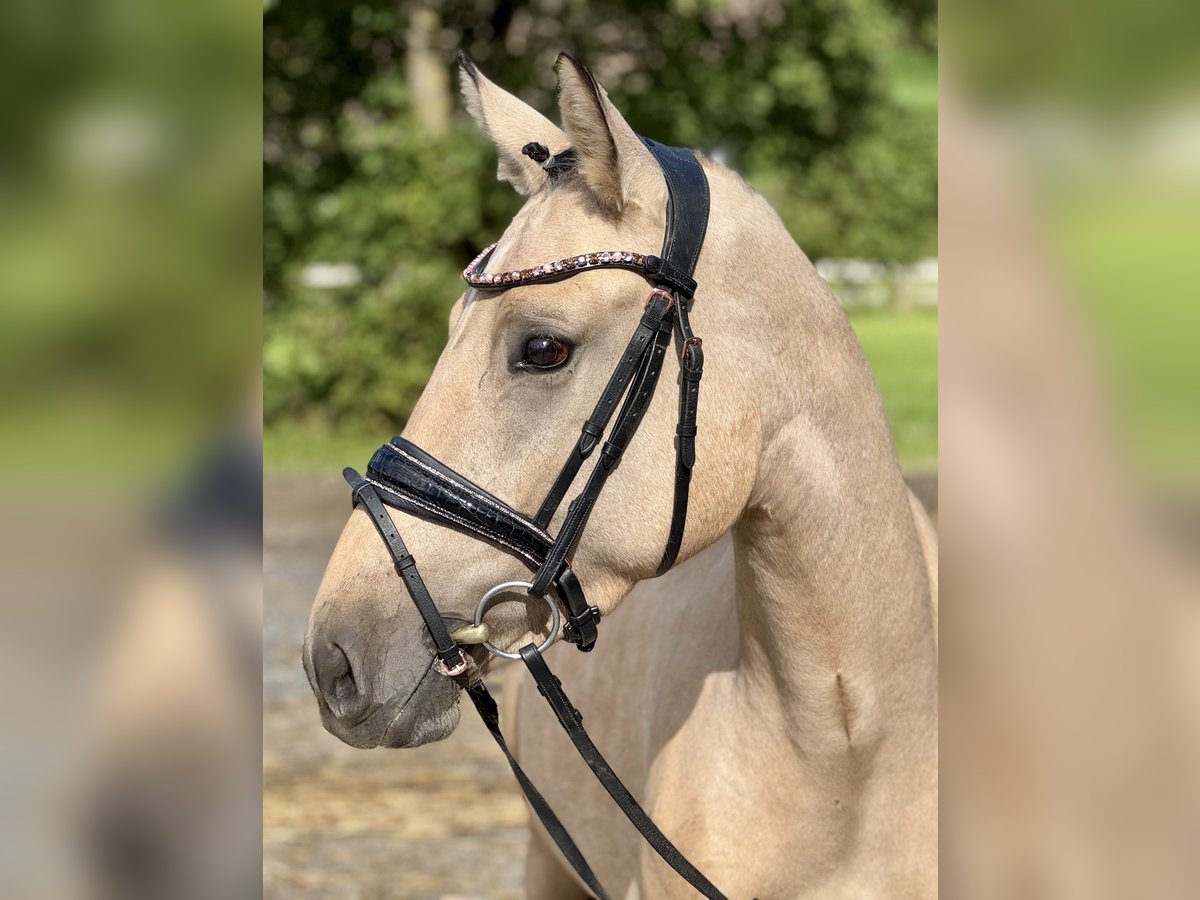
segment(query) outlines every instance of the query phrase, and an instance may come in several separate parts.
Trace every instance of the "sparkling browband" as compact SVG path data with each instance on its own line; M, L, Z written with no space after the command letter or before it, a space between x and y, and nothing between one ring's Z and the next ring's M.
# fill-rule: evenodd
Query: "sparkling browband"
M635 272L653 281L660 271L661 263L658 257L625 251L608 251L574 256L526 269L495 273L480 272L479 269L496 247L495 242L482 251L463 271L463 278L473 287L487 290L501 287L549 281L561 278L587 268L624 268Z

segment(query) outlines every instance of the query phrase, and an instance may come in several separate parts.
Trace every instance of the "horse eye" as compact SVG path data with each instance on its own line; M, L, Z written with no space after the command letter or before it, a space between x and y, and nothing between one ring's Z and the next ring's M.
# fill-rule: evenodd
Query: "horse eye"
M543 369L553 368L562 365L567 359L570 353L570 346L561 340L548 336L536 336L529 339L525 346L522 363L529 367Z

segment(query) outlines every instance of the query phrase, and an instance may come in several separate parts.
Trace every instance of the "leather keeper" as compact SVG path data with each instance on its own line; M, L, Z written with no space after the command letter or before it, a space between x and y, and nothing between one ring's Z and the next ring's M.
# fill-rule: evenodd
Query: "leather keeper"
M644 268L651 281L657 284L666 285L678 293L689 299L693 296L697 286L696 281L681 269L667 261L655 255L647 255L644 261Z

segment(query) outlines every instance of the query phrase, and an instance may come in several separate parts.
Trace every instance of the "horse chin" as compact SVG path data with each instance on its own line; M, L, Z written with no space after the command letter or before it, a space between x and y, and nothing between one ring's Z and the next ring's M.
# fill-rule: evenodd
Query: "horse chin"
M459 686L431 667L412 692L396 696L375 707L357 722L347 724L336 717L322 704L322 721L327 731L348 745L359 749L415 747L448 737L459 724Z
M381 736L378 745L396 749L403 748L413 748L446 738L454 731L460 721L459 688L448 679L434 676L426 680L394 717Z
M455 729L460 722L460 709L456 698L452 704L436 711L420 711L414 715L407 711L388 729L381 744L393 749L412 748L447 738Z

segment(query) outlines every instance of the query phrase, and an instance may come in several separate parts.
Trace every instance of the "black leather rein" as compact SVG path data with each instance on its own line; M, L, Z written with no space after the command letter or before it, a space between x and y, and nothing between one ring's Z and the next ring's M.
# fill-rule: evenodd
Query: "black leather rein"
M697 286L693 278L707 227L709 200L707 179L693 152L643 140L663 170L668 190L666 233L660 257L617 250L586 254L513 272L489 273L482 271L496 245L486 249L464 272L464 278L479 291L502 291L514 286L555 281L595 268L619 268L637 272L653 286L643 315L571 453L535 515L528 517L399 436L375 452L364 477L348 467L343 474L352 487L353 502L365 506L388 549L395 567L432 638L440 670L463 686L509 763L532 808L573 869L599 899L608 896L566 830L511 754L500 730L498 710L484 683L471 677L468 659L451 635L386 507L390 506L488 543L520 560L533 573L526 585L531 596L546 599L552 591L566 611L562 637L586 652L596 644L600 610L588 604L569 559L606 484L645 415L658 384L672 335L678 339L681 370L672 513L666 544L656 576L670 569L678 555L684 532L695 449L697 405L704 360L700 339L693 334L687 311ZM582 726L582 715L571 703L540 653L556 636L553 632L540 649L529 643L518 653L562 726L589 767L652 848L703 896L724 897L665 837L611 769ZM546 531L584 463L599 448L600 456L581 491L573 498L556 536ZM505 583L485 595L475 615L478 623L491 595L514 584Z

